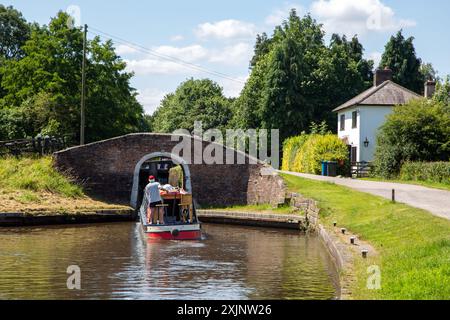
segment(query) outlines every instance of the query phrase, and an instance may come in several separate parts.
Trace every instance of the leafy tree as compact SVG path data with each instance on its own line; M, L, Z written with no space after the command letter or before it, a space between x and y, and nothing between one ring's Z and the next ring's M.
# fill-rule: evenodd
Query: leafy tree
M22 16L23 15L12 7L6 7L0 4L0 68L10 59L17 59L23 56L22 46L29 37L30 31L30 26ZM6 93L1 86L2 77L0 73L0 98L4 96Z
M420 68L420 72L422 76L424 81L429 80L439 80L438 73L434 68L432 64L430 63L423 63Z
M29 39L22 47L24 58L8 60L1 69L3 87L6 91L2 104L11 108L17 108L29 125L24 131L30 136L38 133L58 130L60 135L70 135L74 141L79 141L81 76L83 36L81 29L68 27L67 21L70 16L61 12L46 26L33 29ZM98 37L88 42L86 114L86 141L90 142L132 132L140 131L146 128L143 116L143 109L136 99L136 93L129 83L132 74L125 72L126 65L115 53L111 42L101 43ZM31 124L28 119L34 119ZM47 126L51 122L51 129Z
M19 58L23 56L22 45L28 40L30 33L30 26L23 17L21 13L12 7L6 7L0 4L0 56L8 59Z
M394 107L394 112L388 116L387 120L381 128L377 138L377 145L375 157L375 173L380 176L387 178L395 177L398 174L402 164L408 161L448 161L450 157L450 109L442 103L431 100L423 99L416 99L403 106Z
M450 76L446 76L448 77L442 82L438 82L437 84L436 91L433 97L434 101L442 103L450 107Z
M163 100L153 116L152 123L153 131L170 133L178 129L186 129L190 131L194 130L194 121L202 121L204 131L212 128L224 129L232 115L230 101L223 95L222 88L216 83L208 79L197 80L189 79L181 84L174 93L168 94Z
M421 70L422 61L416 55L414 44L413 45L414 38L410 37L406 40L404 36L401 29L396 35L391 37L385 48L380 65L380 68L389 67L393 72L393 81L417 93L421 94L423 91L423 85L425 80Z
M261 35L257 35L256 41L254 49L254 55L251 60L250 62L250 66L251 68L255 67L259 60L266 54L270 52L271 45L273 41L271 38L270 39L264 31Z
M374 62L363 60L363 47L355 36L350 42L345 37L333 36L329 47L325 46L323 28L309 15L302 18L298 17L295 10L292 10L289 17L282 25L275 28L273 36L268 39L266 35L258 36L255 48L255 54L251 62L252 68L251 74L240 96L233 105L235 112L231 126L245 128L255 128L280 129L280 136L282 140L308 130L311 121L321 122L324 120L333 130L336 126L335 116L331 111L336 107L362 91L372 84L371 71Z

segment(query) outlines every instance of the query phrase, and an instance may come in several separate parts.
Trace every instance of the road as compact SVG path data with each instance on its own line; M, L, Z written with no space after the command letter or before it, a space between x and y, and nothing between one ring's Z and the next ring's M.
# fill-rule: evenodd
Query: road
M414 207L426 210L437 216L445 218L450 220L450 191L429 188L416 185L405 184L389 182L381 182L361 180L346 178L317 176L315 175L290 172L280 171L282 173L289 174L305 178L319 181L332 182L336 184L348 187L352 189L391 199L392 195L392 189L395 189L396 202L404 203Z

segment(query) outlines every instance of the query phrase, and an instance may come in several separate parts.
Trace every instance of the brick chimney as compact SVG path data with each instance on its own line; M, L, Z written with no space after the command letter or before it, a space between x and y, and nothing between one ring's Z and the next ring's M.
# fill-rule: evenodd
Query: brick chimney
M425 98L431 99L433 96L436 90L436 81L430 80L429 80L425 82L425 87L424 94Z
M385 81L392 80L393 73L392 70L387 67L384 68L386 69L377 69L374 74L374 86L378 86L385 82Z

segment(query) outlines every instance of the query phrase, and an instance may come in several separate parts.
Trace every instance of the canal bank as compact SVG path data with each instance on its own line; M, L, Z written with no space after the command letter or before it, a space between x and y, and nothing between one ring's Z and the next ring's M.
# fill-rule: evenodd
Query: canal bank
M66 212L58 213L34 212L33 214L21 213L0 213L0 227L13 227L36 226L43 226L75 224L106 223L131 221L135 220L134 211L130 209L109 209L107 210L101 210L81 212L72 212L70 213Z

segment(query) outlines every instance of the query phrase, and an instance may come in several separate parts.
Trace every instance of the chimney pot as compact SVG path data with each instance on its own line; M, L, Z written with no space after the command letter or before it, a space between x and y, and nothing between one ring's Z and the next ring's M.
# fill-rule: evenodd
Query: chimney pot
M384 83L385 81L392 80L393 73L391 69L388 67L383 68L385 69L377 69L374 74L374 86L378 86Z
M425 87L424 94L425 98L431 99L433 96L436 90L436 81L430 80L429 80L425 82Z

